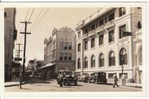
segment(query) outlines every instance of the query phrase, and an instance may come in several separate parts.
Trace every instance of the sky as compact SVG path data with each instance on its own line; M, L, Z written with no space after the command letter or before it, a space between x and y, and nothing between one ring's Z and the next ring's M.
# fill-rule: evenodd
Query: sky
M74 30L77 24L82 20L97 12L96 11L101 8L16 8L16 27L18 31L18 34L17 39L15 43L17 44L19 43L23 44L24 41L24 35L22 34L20 34L20 32L24 32L24 24L19 22L21 22L27 20L28 20L33 23L27 25L27 32L31 32L31 34L29 35L27 35L27 39L26 54L26 59L28 62L31 58L32 59L44 60L44 39L49 37L50 36L53 29L53 28L57 28L58 29L62 27L67 26L73 29ZM16 44L14 52L16 56L18 48L18 47ZM21 53L21 56L23 56L23 50ZM23 49L23 45L21 47L22 51Z

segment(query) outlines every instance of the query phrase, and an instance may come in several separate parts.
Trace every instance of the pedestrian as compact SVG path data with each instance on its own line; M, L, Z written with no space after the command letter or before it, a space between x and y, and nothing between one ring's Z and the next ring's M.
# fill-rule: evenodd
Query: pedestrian
M115 88L115 86L119 87L118 82L118 80L117 75L114 75L114 81L113 88Z
M63 87L63 75L60 71L59 73L58 76L57 80L58 78L58 84L61 86L59 87Z

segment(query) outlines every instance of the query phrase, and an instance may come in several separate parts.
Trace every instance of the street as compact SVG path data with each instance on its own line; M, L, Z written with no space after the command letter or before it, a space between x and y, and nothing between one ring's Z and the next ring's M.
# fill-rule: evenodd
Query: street
M54 80L50 81L42 82L26 84L22 86L22 89L19 89L19 86L17 86L5 87L5 91L12 92L48 92L53 91L51 92L55 91L62 92L64 91L73 92L71 91L76 92L80 92L78 91L85 92L116 92L120 91L123 92L127 91L128 93L128 91L132 92L137 91L141 91L141 88L128 87L122 86L114 88L113 87L112 85L95 84L94 84L79 82L78 81L78 86L69 86L59 87L59 86L56 81L57 80Z

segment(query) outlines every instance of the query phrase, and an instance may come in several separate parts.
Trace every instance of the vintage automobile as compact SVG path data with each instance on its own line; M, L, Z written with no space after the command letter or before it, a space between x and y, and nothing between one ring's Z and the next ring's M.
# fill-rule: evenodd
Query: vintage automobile
M76 86L77 86L77 83L78 79L74 72L69 71L65 71L64 74L63 83L65 86L68 85L72 85L72 84Z
M80 78L81 80L80 81L87 83L89 82L89 74L87 73L83 73Z
M76 87L78 80L77 76L74 72L70 71L60 71L60 73L64 76L60 79L63 79L61 81L63 82L59 83L59 78L57 78L58 84L63 84L64 86L71 85L75 85ZM59 74L58 73L58 75L59 75Z
M92 73L91 75L90 73L89 80L88 82L91 83L96 83L97 80L96 73Z
M100 84L98 83L102 84L106 84L107 83L106 74L105 72L95 72L91 74L90 73L89 80L88 82L91 83L95 83Z
M97 82L95 83L99 83L106 84L107 83L106 74L105 72L96 72L96 76Z

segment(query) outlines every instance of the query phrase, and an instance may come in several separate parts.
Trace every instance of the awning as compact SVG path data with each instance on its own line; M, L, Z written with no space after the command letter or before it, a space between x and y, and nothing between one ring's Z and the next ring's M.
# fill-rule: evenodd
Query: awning
M56 64L54 63L51 63L47 64L41 67L40 69L42 69L54 66Z

